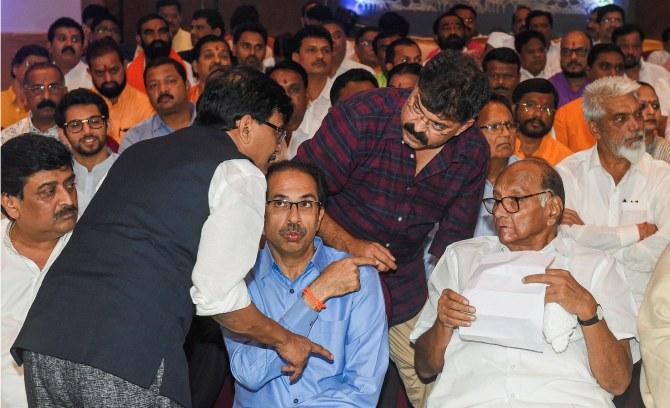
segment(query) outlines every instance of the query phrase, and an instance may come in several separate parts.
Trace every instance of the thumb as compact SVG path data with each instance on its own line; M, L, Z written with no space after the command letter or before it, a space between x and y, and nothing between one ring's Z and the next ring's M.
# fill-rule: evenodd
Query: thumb
M379 261L373 258L365 257L352 257L351 260L356 266L362 266L367 265L374 266L378 265Z

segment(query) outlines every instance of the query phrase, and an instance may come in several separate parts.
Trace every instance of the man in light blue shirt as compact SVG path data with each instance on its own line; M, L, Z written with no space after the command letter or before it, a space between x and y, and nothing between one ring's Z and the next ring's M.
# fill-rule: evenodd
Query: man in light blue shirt
M489 163L483 197L493 197L493 187L498 176L508 165L518 160L514 154L517 125L515 121L509 101L503 97L493 94L491 98L480 112L476 123L489 144L491 159ZM496 236L494 217L481 204L478 220L473 236Z
M173 59L165 57L155 59L148 63L144 72L144 79L147 92L151 104L156 111L154 115L130 129L125 135L118 150L119 154L132 145L138 142L170 134L177 130L193 125L196 115L195 107L188 99L188 93L189 85L184 67Z
M377 403L389 358L387 320L379 276L374 266L376 260L364 258L351 258L347 254L324 245L320 238L315 237L324 214L325 191L319 171L310 165L293 162L281 162L269 168L267 176L268 185L264 232L267 240L252 271L246 278L252 300L263 314L278 321L281 325L322 345L333 352L334 362L311 356L300 378L283 371L285 363L274 350L225 332L225 340L230 356L231 370L236 380L235 407L282 407L300 405L314 407L331 406L374 407Z

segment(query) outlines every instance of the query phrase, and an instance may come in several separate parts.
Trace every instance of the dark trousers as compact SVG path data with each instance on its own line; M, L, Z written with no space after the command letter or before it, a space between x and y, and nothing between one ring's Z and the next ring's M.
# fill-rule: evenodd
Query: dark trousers
M640 388L640 380L642 359L633 365L632 379L630 384L624 393L614 398L613 402L617 408L644 408L645 406L642 399Z
M184 347L189 367L189 378L193 408L211 408L215 403L221 391L226 376L229 372L229 361L219 324L209 317L194 316L193 320L185 342Z

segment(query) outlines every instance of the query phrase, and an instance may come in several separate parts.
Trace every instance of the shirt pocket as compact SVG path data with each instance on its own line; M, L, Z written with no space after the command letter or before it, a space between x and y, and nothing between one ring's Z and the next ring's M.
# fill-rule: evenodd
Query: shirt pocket
M645 207L642 203L636 202L623 202L621 205L621 213L620 224L623 225L639 224L648 221L647 216L647 212Z

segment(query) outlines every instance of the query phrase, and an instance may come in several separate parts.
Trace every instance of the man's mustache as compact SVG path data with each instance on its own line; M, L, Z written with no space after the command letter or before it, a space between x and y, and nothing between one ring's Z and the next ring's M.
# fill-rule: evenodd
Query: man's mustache
M289 233L297 232L300 236L304 236L307 232L306 228L297 223L289 222L286 226L280 229L280 235L284 236L288 234Z
M158 97L158 101L159 103L166 99L170 100L174 100L175 99L174 96L168 93L163 93Z
M403 129L409 133L416 139L421 143L424 145L428 145L428 138L426 133L424 132L418 132L416 131L413 123L408 123L403 124Z
M73 54L75 54L76 53L73 47L69 46L65 46L61 51L62 54L69 51L70 52Z
M37 109L50 108L56 109L56 103L53 101L49 99L46 99L42 101L37 105Z
M54 219L55 221L67 216L73 216L77 217L78 209L76 205L69 205L60 210L54 214Z

